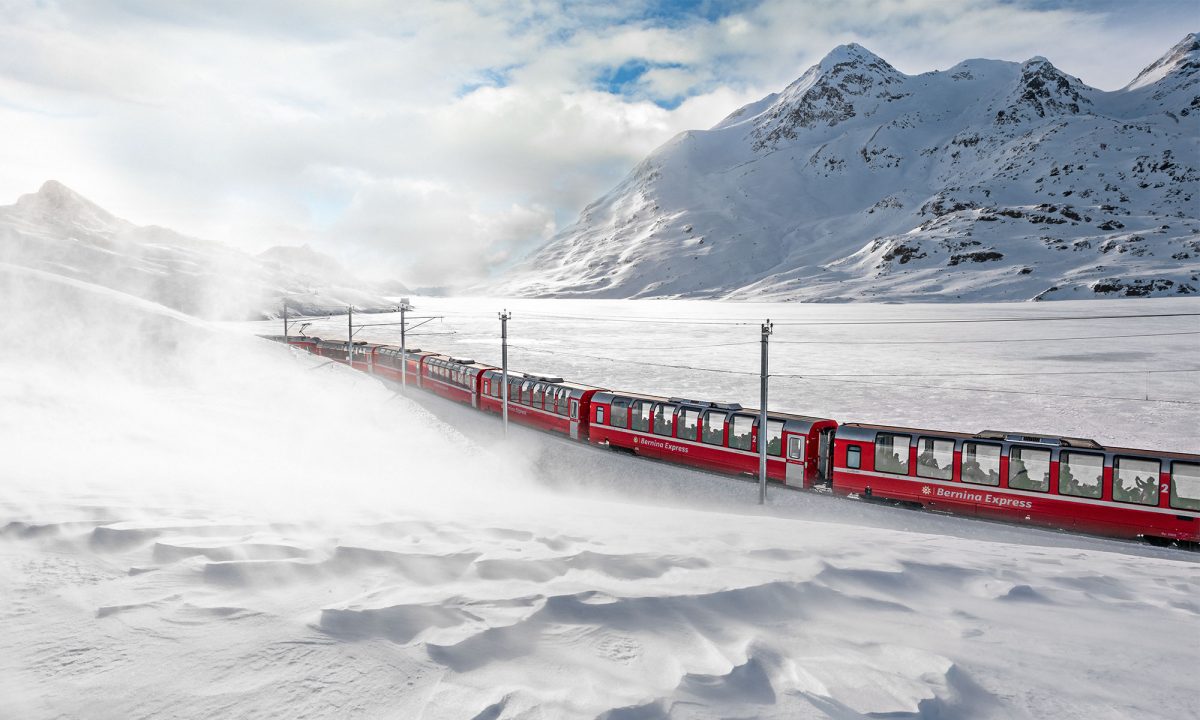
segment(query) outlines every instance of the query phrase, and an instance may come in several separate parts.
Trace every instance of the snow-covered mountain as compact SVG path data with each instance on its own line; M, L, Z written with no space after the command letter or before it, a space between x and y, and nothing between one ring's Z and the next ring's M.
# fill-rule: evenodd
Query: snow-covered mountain
M514 270L496 290L530 296L652 297L661 296L836 300L1013 300L1192 294L1200 290L1200 41L1192 33L1123 89L1109 93L1091 88L1039 56L1022 63L974 59L947 70L908 76L857 44L838 47L784 90L737 110L709 131L686 131L652 153L617 187L584 210L579 220Z
M0 262L35 268L109 287L197 316L234 319L270 317L280 312L282 298L286 296L290 307L300 313L318 313L352 304L365 309L383 309L390 304L367 284L355 278L334 260L307 247L274 247L255 257L216 242L193 238L159 226L138 226L112 214L54 180L46 182L37 193L24 195L13 205L0 207Z

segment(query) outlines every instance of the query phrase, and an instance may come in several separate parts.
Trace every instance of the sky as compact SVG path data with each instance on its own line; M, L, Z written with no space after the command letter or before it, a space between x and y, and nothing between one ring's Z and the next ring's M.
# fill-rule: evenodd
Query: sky
M1114 91L1200 24L1195 0L727 0L340 0L0 0L0 205L55 179L136 224L155 224L257 253L271 246L308 244L335 257L367 279L396 279L415 287L470 284L506 266L574 222L583 207L613 187L645 155L680 131L711 126L738 107L781 89L840 43L859 42L908 74L944 69L972 56L1021 61L1040 54L1092 86Z

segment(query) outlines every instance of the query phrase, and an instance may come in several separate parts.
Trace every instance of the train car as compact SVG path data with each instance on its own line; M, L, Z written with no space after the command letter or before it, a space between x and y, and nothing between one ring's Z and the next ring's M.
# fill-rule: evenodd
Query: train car
M316 349L316 345L321 339L316 337L299 336L291 335L287 336L281 335L259 335L261 338L281 343L286 343L290 346L297 347L306 351L315 353Z
M402 367L401 348L393 346L381 346L376 355L375 374L388 380L411 385L421 388L421 366L425 358L429 356L436 356L436 353L415 348L406 349L404 361L406 367L402 376Z
M766 442L768 479L796 487L811 487L828 482L831 441L837 428L835 420L769 411L765 433L759 428L759 411L732 404L608 391L596 393L592 400L590 442L633 452L637 454L726 473L757 475L759 468L759 442Z
M316 354L343 363L347 363L347 343L344 341L319 340L316 344Z
M290 346L299 348L311 353L316 354L316 347L318 342L320 342L320 338L300 337L291 336L286 339Z
M587 440L588 435L588 420L591 399L601 388L566 381L562 378L522 373L510 373L508 377L509 387L509 416L511 420L539 429L563 434L573 439ZM491 369L483 373L480 408L488 412L502 414L503 398L503 372L499 369Z
M484 372L495 369L491 366L478 363L471 359L455 358L442 355L430 354L422 357L421 368L421 388L449 399L478 408L481 379Z
M987 431L971 434L856 423L839 426L834 453L833 488L836 493L883 499L951 512L1041 525L1115 537L1200 542L1200 455L1101 446L1095 440Z
M351 350L351 367L369 373L374 374L377 361L376 359L378 350L384 346L361 341L353 343Z

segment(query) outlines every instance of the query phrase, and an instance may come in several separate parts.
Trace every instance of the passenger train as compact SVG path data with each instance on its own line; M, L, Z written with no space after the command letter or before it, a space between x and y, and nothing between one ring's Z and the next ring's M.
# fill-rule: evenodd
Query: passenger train
M1089 439L994 431L969 433L858 423L769 411L765 429L759 426L759 411L736 404L642 394L591 386L549 376L512 372L508 376L509 417L512 421L579 441L724 474L758 475L759 445L765 441L768 480L788 487L830 490L836 494L946 512L1159 543L1200 544L1200 455L1103 446ZM305 336L286 339L292 345L394 382L404 382L487 413L501 414L504 388L501 368L428 351L375 344L326 341Z

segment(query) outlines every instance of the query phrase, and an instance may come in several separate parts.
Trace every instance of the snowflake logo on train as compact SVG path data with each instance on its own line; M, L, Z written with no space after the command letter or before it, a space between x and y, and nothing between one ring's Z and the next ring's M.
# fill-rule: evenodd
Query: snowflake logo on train
M932 494L932 490L930 486L926 485L925 484L922 488L922 494L927 496Z

